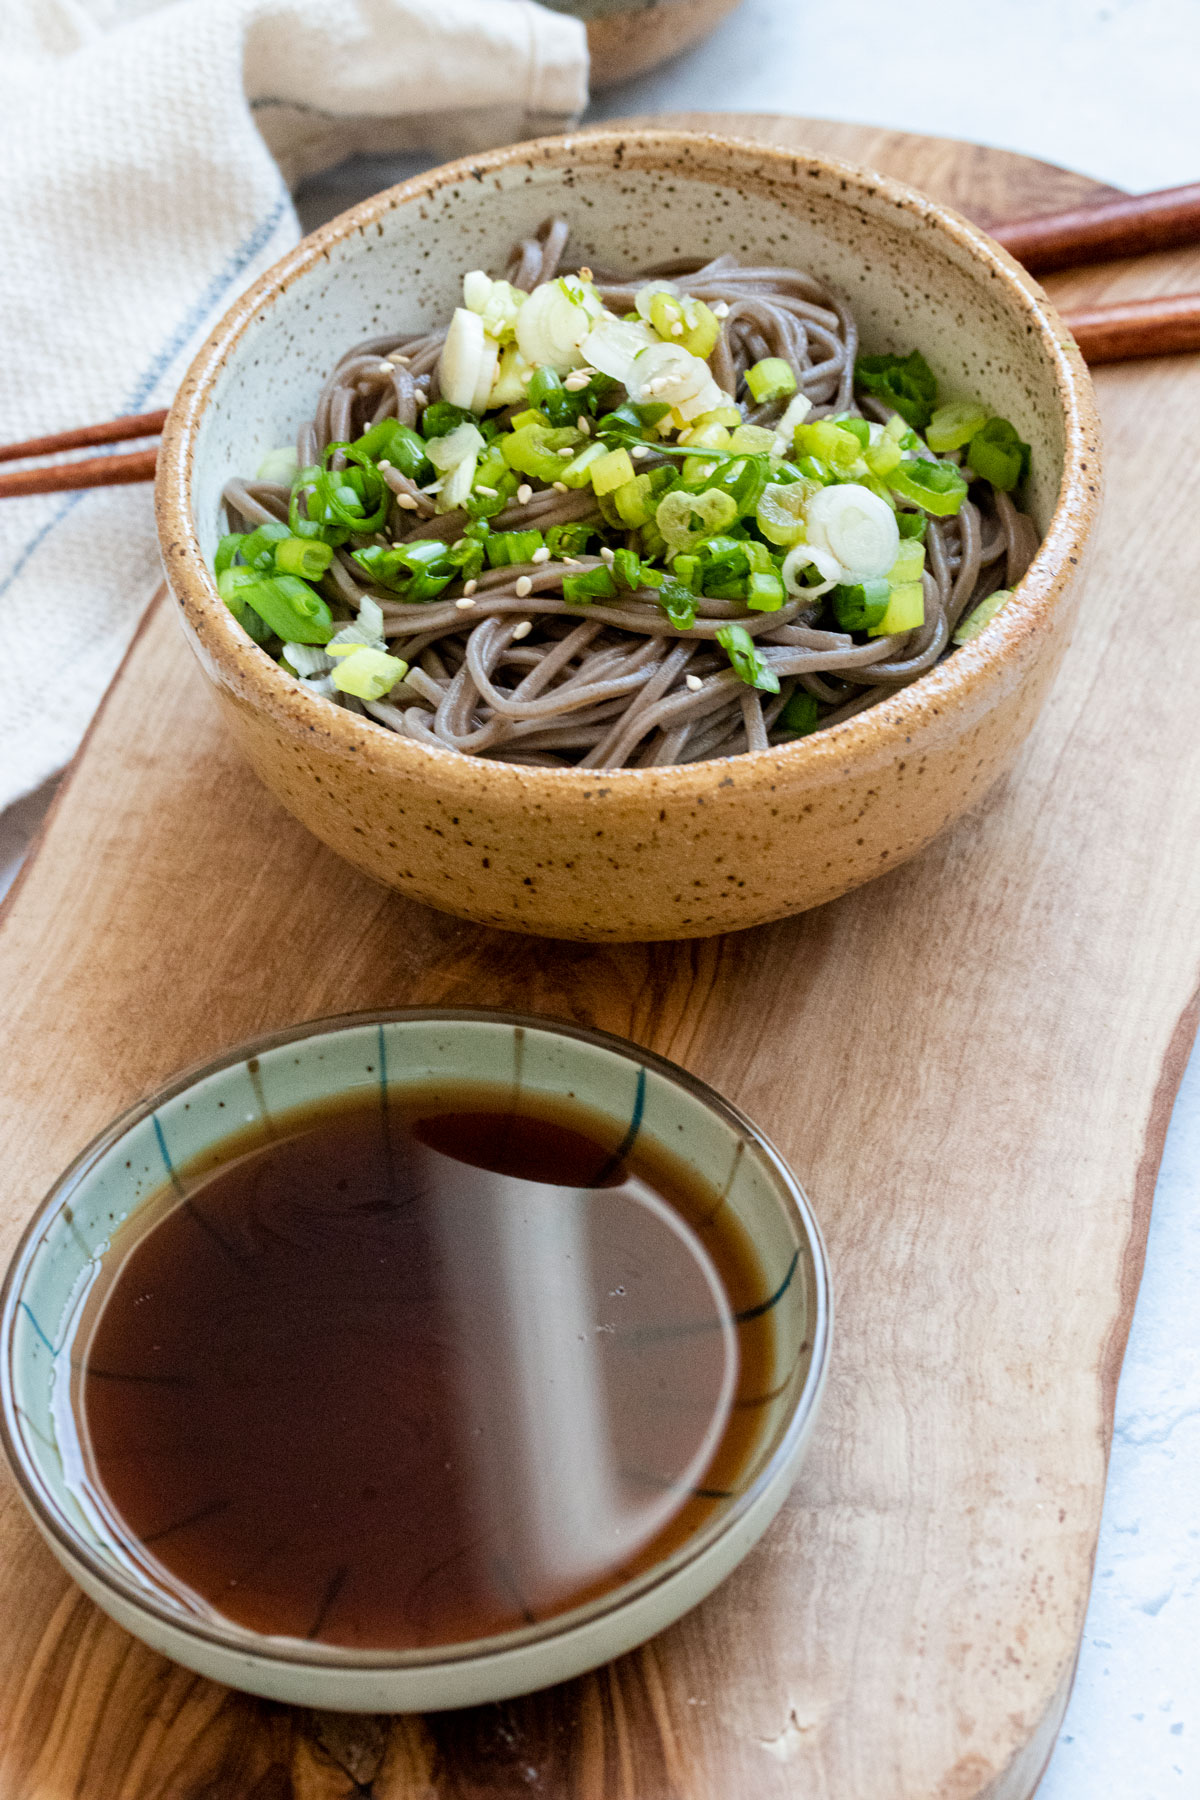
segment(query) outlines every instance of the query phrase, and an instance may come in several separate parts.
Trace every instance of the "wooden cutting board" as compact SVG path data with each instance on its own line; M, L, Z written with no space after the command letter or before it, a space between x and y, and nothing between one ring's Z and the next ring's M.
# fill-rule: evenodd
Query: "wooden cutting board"
M109 1117L181 1065L276 1025L354 1007L449 1002L536 1009L630 1034L716 1083L775 1136L806 1181L828 1234L838 1307L832 1380L810 1460L782 1517L725 1588L664 1636L607 1669L524 1702L425 1719L344 1719L260 1703L197 1679L148 1652L100 1615L59 1573L4 1477L0 1506L0 1800L743 1800L1024 1800L1034 1788L1064 1709L1088 1593L1118 1370L1136 1292L1162 1135L1192 1032L1200 950L1200 754L1191 671L1200 655L1191 536L1200 501L1194 445L1200 357L1101 370L1110 498L1076 643L1015 773L921 857L881 881L800 919L718 941L596 948L508 937L437 915L376 887L305 835L234 758L167 606L150 614L66 783L0 931L0 986L8 1016L3 1109L3 1253L58 1170ZM1056 207L1096 190L1083 179L995 151L844 126L759 118L744 130L873 162L985 218ZM1071 300L1200 286L1200 251L1058 281Z

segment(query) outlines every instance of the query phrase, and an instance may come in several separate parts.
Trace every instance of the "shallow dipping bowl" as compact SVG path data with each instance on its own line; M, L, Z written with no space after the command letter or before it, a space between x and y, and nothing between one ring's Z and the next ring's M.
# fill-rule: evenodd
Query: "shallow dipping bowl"
M1033 280L979 230L912 190L849 164L720 137L672 132L604 132L513 147L447 166L372 198L306 239L233 306L192 365L166 424L156 500L166 572L194 648L237 740L261 777L291 811L351 863L418 900L484 923L555 936L618 941L702 936L759 924L830 900L914 855L1008 768L1042 704L1075 622L1084 552L1099 504L1098 427L1089 380L1074 344ZM949 395L971 394L1011 421L1033 449L1029 504L1045 541L1016 595L980 635L910 686L855 718L787 746L680 767L600 772L513 766L426 747L311 694L254 646L219 598L208 566L222 531L221 487L232 474L253 472L267 448L291 441L336 358L352 343L390 330L415 331L449 318L467 268L502 269L511 243L554 212L572 221L571 263L634 269L677 257L731 252L748 261L807 268L849 298L867 351L922 349Z
M664 1060L611 1036L542 1020L463 1011L370 1014L312 1024L248 1045L186 1076L116 1121L66 1172L30 1224L9 1269L0 1312L0 1428L22 1497L57 1558L94 1601L135 1636L202 1675L277 1700L336 1709L391 1712L456 1707L504 1698L571 1677L640 1643L705 1598L756 1542L782 1504L802 1459L825 1378L830 1332L829 1277L820 1233L796 1179L765 1137L711 1089ZM755 1446L730 1495L687 1540L648 1570L584 1605L500 1636L429 1650L367 1651L255 1633L213 1614L200 1616L125 1553L81 1497L73 1433L56 1426L56 1410L69 1404L72 1329L121 1221L171 1181L186 1183L190 1162L208 1157L243 1127L355 1092L378 1094L382 1080L395 1098L437 1082L501 1084L534 1096L576 1097L623 1137L635 1131L697 1173L732 1208L753 1247L775 1327Z

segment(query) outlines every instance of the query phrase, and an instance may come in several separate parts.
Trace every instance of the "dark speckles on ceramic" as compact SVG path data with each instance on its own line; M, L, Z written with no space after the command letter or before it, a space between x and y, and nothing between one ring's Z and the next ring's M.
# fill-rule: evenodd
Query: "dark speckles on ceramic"
M701 936L757 924L827 901L911 856L975 800L1011 762L1039 710L1072 630L1087 539L1099 508L1099 430L1089 380L1073 343L1034 282L992 242L952 212L885 178L840 162L707 135L642 131L546 140L465 160L374 197L303 242L232 307L189 370L165 429L156 498L165 568L193 646L241 745L265 783L319 836L358 867L432 905L486 923L553 936L619 940ZM221 530L220 490L229 473L253 470L265 449L291 441L332 361L354 340L447 317L469 266L501 267L510 242L554 210L571 217L574 260L633 267L683 254L735 254L809 267L852 300L868 350L921 347L950 391L971 392L1011 419L1033 448L1032 508L1046 539L1016 597L978 638L879 707L793 746L678 768L596 774L480 762L413 743L311 695L252 645L219 599L207 566Z

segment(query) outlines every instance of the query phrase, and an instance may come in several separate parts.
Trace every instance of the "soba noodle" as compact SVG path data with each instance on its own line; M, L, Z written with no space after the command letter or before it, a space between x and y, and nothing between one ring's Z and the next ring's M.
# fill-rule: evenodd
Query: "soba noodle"
M564 578L612 565L613 546L636 545L638 535L613 529L590 486L526 485L489 520L492 533L591 524L605 540L600 552L482 569L474 581L456 581L437 598L410 603L371 580L353 554L367 547L460 542L472 520L466 510L438 511L439 499L396 468L384 465L391 500L384 530L353 535L339 545L316 587L337 614L353 619L369 599L379 606L387 649L409 668L385 696L357 698L333 685L334 659L320 651L297 676L335 703L364 711L384 727L441 750L514 762L599 769L662 766L766 749L795 737L793 696L811 695L808 729L836 725L919 678L952 648L956 628L987 597L1018 582L1037 549L1037 530L1008 494L974 477L957 513L925 520L924 618L917 628L874 638L832 625L824 603L828 581L814 594L790 592L769 612L696 592L694 623L674 622L650 584L580 605L564 599ZM721 329L708 363L717 386L741 401L745 424L773 427L789 402L782 397L756 405L745 384L751 367L777 357L793 370L797 392L811 403L808 422L848 416L886 425L894 409L855 389L857 330L846 303L801 271L741 265L725 254L703 265L677 262L630 279L595 274L595 292L617 318L633 313L647 278L667 279L718 314ZM386 419L418 427L426 406L437 399L445 331L383 335L348 350L330 375L296 441L299 465L308 468ZM526 293L556 277L569 239L566 222L554 219L512 251L506 278ZM289 518L289 483L234 479L224 493L234 532ZM746 683L718 637L733 621L744 630L778 691ZM662 466L669 457L641 451L638 473Z

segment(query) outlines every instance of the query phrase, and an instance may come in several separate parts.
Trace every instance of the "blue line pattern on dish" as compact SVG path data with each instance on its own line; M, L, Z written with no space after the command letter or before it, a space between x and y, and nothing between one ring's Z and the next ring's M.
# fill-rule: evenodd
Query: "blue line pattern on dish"
M592 1186L602 1186L616 1171L631 1151L640 1131L645 1105L647 1072L645 1066L641 1065L638 1070L634 1106L627 1132L620 1145L612 1152L593 1179Z
M32 1310L25 1300L21 1298L19 1305L31 1324L37 1336L50 1353L52 1357L56 1358L59 1352L44 1331Z
M285 190L272 210L260 220L176 326L151 363L139 377L122 406L122 413L135 414L143 407L171 362L212 311L227 290L269 240L291 203L290 193ZM0 599L10 589L45 540L89 493L88 489L69 494L56 512L24 546L8 574L0 583Z
M736 1323L742 1324L762 1316L774 1308L786 1292L792 1281L799 1263L800 1252L798 1248L794 1251L783 1281L774 1293L757 1305L734 1314Z
M157 1113L151 1115L152 1122L161 1157L173 1189L183 1199L187 1198L186 1192L172 1162L161 1123Z

